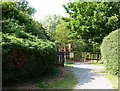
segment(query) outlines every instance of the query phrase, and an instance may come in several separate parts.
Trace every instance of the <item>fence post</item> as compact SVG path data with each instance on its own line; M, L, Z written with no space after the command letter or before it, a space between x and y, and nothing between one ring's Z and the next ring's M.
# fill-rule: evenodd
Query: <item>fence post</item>
M64 52L62 52L62 67L64 67L64 63L65 59L64 56Z
M97 53L97 64L99 60L99 53Z

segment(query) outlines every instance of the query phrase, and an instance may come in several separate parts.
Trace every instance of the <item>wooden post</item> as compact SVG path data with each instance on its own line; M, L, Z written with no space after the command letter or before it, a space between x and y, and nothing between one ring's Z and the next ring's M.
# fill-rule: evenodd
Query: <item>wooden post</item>
M62 52L62 67L64 67L64 63L65 59L64 56L64 52Z
M98 64L99 57L99 53L97 53L97 62Z
M84 52L84 63L86 60L86 52Z

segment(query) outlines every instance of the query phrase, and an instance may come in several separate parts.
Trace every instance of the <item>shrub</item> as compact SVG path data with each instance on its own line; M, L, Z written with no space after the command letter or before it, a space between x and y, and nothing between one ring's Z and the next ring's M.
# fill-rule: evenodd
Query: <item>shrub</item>
M0 46L2 46L2 72L3 82L8 81L22 81L32 77L40 76L44 73L47 73L52 68L54 63L56 59L56 51L55 44L47 39L49 39L49 37L46 32L41 23L38 22L33 19L32 18L32 17L35 12L34 8L28 6L28 2L25 0L22 2L16 2L18 3L10 2L3 2L2 5L2 17L3 21L2 22L2 34L0 31L0 35L2 35L2 41L0 41Z
M47 73L54 65L56 58L56 51L55 44L47 40L42 40L37 38L37 37L30 35L29 34L30 38L26 39L21 38L17 38L15 35L3 34L2 35L2 43L1 41L2 47L2 61L3 59L2 66L3 82L8 81L23 81L23 80L38 76L40 76L44 73L46 72Z
M101 47L101 51L102 59L103 60L107 71L111 73L111 74L118 75L118 70L119 72L118 67L119 63L118 62L118 55L120 51L118 49L118 43L120 43L120 41L118 37L118 32L120 32L120 29L116 29L118 30L111 32L108 36L104 37Z

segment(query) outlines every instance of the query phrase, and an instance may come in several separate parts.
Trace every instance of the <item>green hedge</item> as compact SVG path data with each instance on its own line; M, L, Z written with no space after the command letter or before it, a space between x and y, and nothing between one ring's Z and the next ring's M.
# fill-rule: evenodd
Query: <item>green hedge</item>
M49 37L46 32L41 23L38 22L32 19L32 15L34 14L34 8L30 7L27 2L28 1L24 0L25 1L17 3L11 2L3 2L2 5L2 20L3 18L2 27L2 34L0 31L0 35L2 35L2 41L0 41L0 46L2 46L2 74L3 82L10 81L10 83L13 81L22 81L26 80L30 78L39 76L39 77L44 74L50 72L50 71L53 67L56 60L56 51L55 44L47 39L49 39Z
M101 51L102 59L103 60L107 71L112 74L117 75L118 75L118 70L119 72L118 65L119 65L118 58L118 53L119 51L120 52L119 50L118 52L118 47L118 43L120 43L120 41L118 37L118 32L120 32L120 29L118 29L114 31L109 34L108 36L104 37L101 47Z
M56 60L56 51L55 44L47 40L42 40L37 38L37 37L30 35L29 34L29 38L17 38L16 35L2 34L2 43L1 41L2 49L2 74L3 82L10 81L22 81L33 77L40 76L44 74L49 72L52 68L53 67Z

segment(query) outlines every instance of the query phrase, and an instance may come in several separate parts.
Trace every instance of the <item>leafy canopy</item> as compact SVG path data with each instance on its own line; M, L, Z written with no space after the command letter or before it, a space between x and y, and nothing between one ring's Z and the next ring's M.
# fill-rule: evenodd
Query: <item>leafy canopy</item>
M44 28L45 28L48 35L49 37L50 35L50 39L53 40L54 40L55 30L56 32L56 27L59 23L60 25L60 23L62 19L62 17L57 15L48 15L46 16L41 20Z
M46 34L45 30L42 26L42 24L32 19L32 15L35 13L35 9L29 6L27 1L23 0L24 1L16 2L17 3L11 2L2 2L2 15L3 21L2 28L4 33L10 32L10 31L14 32L13 31L15 32L16 30L20 30L20 28L20 27L24 29L21 29L23 32L23 30L28 33L32 33L31 34L39 37L40 38L44 39L48 38L47 34Z
M112 31L120 27L120 2L70 2L65 5L64 6L64 7L66 11L70 16L69 18L65 19L64 19L67 23L68 21L68 27L74 34L74 36L77 36L76 39L81 39L89 45L90 45L91 49L95 50L99 50L99 46L101 43L103 38L107 35Z

